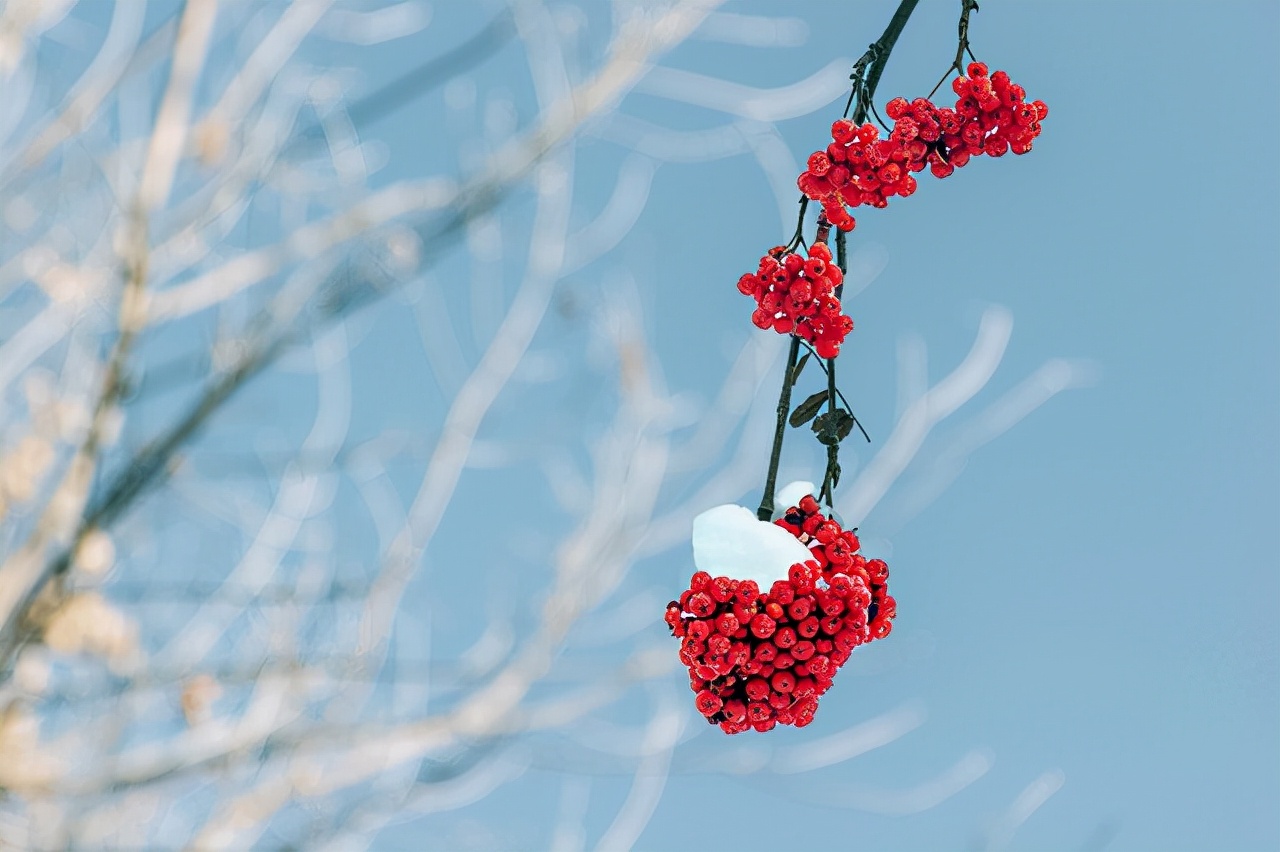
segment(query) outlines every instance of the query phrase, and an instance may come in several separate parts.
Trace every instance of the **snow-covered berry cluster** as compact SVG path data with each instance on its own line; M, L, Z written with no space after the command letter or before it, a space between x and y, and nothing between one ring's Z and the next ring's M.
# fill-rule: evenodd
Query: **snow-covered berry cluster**
M753 324L762 329L773 329L781 334L794 334L814 346L820 358L833 358L838 355L841 343L853 328L853 320L842 312L836 289L843 281L843 273L832 260L832 254L826 243L818 241L809 246L807 259L781 246L773 248L761 259L756 272L743 275L738 282L739 291L756 299L758 307L752 316Z
M887 594L888 566L881 560L861 557L857 537L823 514L813 496L807 496L775 523L809 546L813 559L792 565L786 578L775 580L766 592L753 580L739 580L698 571L678 600L668 604L665 620L681 642L680 659L687 666L698 712L727 733L769 730L781 723L803 727L813 720L819 697L830 688L835 674L857 646L888 635L897 610L895 600Z
M928 166L936 177L947 177L973 157L986 154L997 158L1010 151L1020 155L1029 151L1049 110L1042 100L1027 102L1025 90L1001 70L989 75L986 65L975 61L968 66L968 75L955 78L952 87L958 98L953 108L940 108L924 97L910 102L898 97L886 104L886 116L895 122L889 137L881 140L879 128L869 123L858 126L844 118L832 125L832 144L808 157L807 168L796 181L802 193L821 204L827 220L846 232L856 225L849 209L863 205L884 208L891 196L909 196L918 188L914 174Z

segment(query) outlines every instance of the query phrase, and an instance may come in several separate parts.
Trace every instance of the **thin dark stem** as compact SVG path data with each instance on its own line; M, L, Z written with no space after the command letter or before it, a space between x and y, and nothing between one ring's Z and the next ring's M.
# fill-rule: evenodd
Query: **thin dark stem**
M873 103L871 106L871 113L877 122L887 133L891 133L892 130L878 112Z
M786 246L786 251L793 251L804 243L803 234L804 219L806 214L809 202L809 198L802 194L799 203L799 211L796 229L792 238Z
M845 396L837 386L836 391L837 396L840 401L850 413L853 418L854 423L868 443L872 442L869 435L857 417L853 413L853 408ZM828 368L825 360L816 355L816 351L811 345L802 340L801 343L807 351L816 361L820 369L824 372L824 377L828 372Z
M843 275L847 275L848 264L847 257L847 236L845 232L838 232L836 238L836 257L837 263ZM871 442L870 437L859 420L853 412L853 408L837 389L838 394L853 418L853 421L867 442ZM843 290L843 276L842 282L836 289L837 297L841 297ZM832 361L832 370L829 374L832 386L834 386L834 361Z
M918 0L902 0L881 37L869 47L868 52L854 65L855 81L854 86L857 93L857 106L852 119L855 124L862 124L866 119L870 105L892 49L918 3Z
M901 0L900 4L881 36L854 65L851 73L852 87L841 117L847 117L856 100L858 109L853 120L855 124L862 124L865 120L885 65L896 42L919 0ZM789 246L792 250L801 243L804 214L807 208L808 198L802 194L800 201L801 205L800 222ZM961 0L965 3L976 3L972 0Z
M958 44L955 58L942 77L929 93L928 98L932 98L935 93L950 76L952 71L964 75L965 70L962 64L965 55L976 61L970 46L968 35L969 21L969 14L980 9L976 0L961 0L962 9L958 25Z
M837 231L835 243L836 243L836 262L841 271L842 275L841 283L835 289L835 293L838 299L842 296L843 290L843 276L847 274L847 234L843 231Z
M840 441L836 440L827 445L827 462L820 496L824 498L828 506L834 504L833 492L839 469L838 457ZM828 416L834 424L837 405L837 398L839 394L836 384L836 359L832 358L826 361L828 386ZM843 274L847 272L847 234L843 231L836 231L836 262L842 273L842 283L836 287L837 299L843 294Z
M848 116L850 108L857 102L854 124L865 123L877 87L891 52L919 0L902 0L882 35L855 64L851 76L853 84L843 115ZM765 485L757 515L760 520L767 521L772 518L777 474L790 406L792 388L801 340L794 335L791 340L777 411L777 421ZM828 416L833 417L837 399L843 402L852 415L852 409L836 387L834 359L827 359L824 369L828 379ZM828 502L838 474L838 444L828 446L828 464L823 486ZM803 244L803 227L809 199L802 194L796 232L785 248L790 251ZM839 267L847 273L845 233L837 232L836 241ZM855 416L854 422L869 442L869 437ZM961 0L967 4L975 0Z
M833 504L833 495L834 481L838 467L838 459L839 445L837 441L827 445L827 461L822 488L820 494L829 506ZM827 410L828 416L833 423L835 418L837 394L835 370L836 363L834 358L828 360L827 380L828 378L827 398L828 406Z
M792 335L778 403L776 424L764 489L756 517L763 521L771 521L774 508L774 493L776 489L777 473L789 414L792 388L795 377L794 373L798 359L800 339Z

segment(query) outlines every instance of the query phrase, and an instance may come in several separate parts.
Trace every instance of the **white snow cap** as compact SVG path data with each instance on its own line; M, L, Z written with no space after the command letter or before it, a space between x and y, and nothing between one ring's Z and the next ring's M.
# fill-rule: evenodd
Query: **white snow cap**
M806 496L813 496L815 487L814 482L802 481L795 481L778 490L775 495L775 509L773 515L775 520L783 516L788 509L795 506Z
M708 510L694 518L692 540L696 568L714 576L723 575L742 580L754 580L764 591L776 580L786 578L792 564L805 562L812 557L809 549L788 532L772 523L758 520L754 512L742 506L726 504Z
M799 504L800 500L807 496L817 497L815 483L806 481L795 481L778 490L775 496L775 509L773 515L774 520L781 518L788 509ZM822 507L825 514L843 527L843 519L832 506L828 505Z

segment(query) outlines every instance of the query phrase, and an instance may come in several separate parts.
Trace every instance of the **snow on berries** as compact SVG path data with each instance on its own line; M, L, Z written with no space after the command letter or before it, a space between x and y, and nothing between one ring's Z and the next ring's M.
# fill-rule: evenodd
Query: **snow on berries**
M807 259L780 246L770 250L760 261L756 272L743 275L738 282L739 291L756 299L758 307L752 316L753 324L762 329L772 329L781 334L794 334L814 346L820 358L833 358L838 355L841 343L853 328L853 320L842 312L836 289L843 283L843 273L832 260L832 254L825 242L817 241L809 248Z
M997 158L1010 151L1016 154L1028 153L1049 110L1042 100L1027 102L1025 90L1001 70L989 75L987 66L976 61L968 66L968 76L957 77L951 86L957 97L954 108L940 108L927 98L895 98L887 103L885 113L895 123L887 138L880 138L880 129L869 123L858 126L844 118L832 124L832 143L809 157L806 169L796 182L807 198L819 202L828 221L846 232L856 225L848 210L862 205L884 208L892 196L908 197L918 189L914 174L928 168L937 177L947 177L974 157L984 154Z
M765 592L754 579L739 580L697 571L686 590L667 607L665 621L681 642L680 659L688 668L696 708L710 722L730 734L753 730L765 732L780 724L802 727L813 721L819 698L831 687L836 671L849 659L855 647L889 635L897 604L887 592L888 566L881 560L862 557L857 536L823 513L813 496L806 496L774 523L809 548L810 559L791 565L785 578L775 579Z

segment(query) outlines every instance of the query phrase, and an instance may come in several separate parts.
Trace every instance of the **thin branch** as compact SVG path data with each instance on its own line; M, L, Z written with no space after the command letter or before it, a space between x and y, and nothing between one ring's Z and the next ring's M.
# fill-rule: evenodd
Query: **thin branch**
M492 155L490 168L464 186L450 215L433 226L428 236L441 244L466 223L494 207L539 163L579 129L588 118L613 105L642 76L653 56L677 44L711 10L708 3L686 3L668 10L660 21L638 21L622 28L605 63L593 77L544 110L542 121ZM314 331L360 305L382 297L388 289L342 287L340 278L308 328L268 315L262 325L267 330L250 343L234 367L216 379L176 423L144 447L105 487L102 498L93 503L73 537L76 542L97 527L109 525L132 506L141 494L169 476L173 457L227 400L270 365L306 331ZM17 647L15 614L25 612L49 579L63 574L70 566L75 546L65 547L41 566L38 561L45 548L31 554L25 582L12 587L18 596L0 608L5 627L0 633L0 672L7 670ZM303 305L293 304L288 316L296 317Z
M854 64L851 76L853 87L845 112L848 116L849 107L856 102L857 106L852 119L856 125L864 123L884 69L895 44L919 0L902 0L881 37L870 45L866 53Z
M963 75L965 71L963 60L966 53L973 58L968 36L969 22L969 17L972 12L980 10L976 0L961 0L961 14L958 25L958 42L956 54L951 64L929 93L928 98L932 97L953 72Z
M791 393L794 383L800 343L800 338L793 335L790 340L787 359L783 374L783 380L776 411L776 423L764 488L756 517L763 521L772 520L777 474L790 408Z
M125 387L125 364L145 323L144 295L148 271L148 216L166 201L188 128L192 90L203 66L216 10L214 0L190 0L184 9L174 47L174 61L152 134L134 209L122 228L126 259L125 280L118 313L118 335L108 359L103 383L94 404L91 423L35 530L15 554L0 566L0 621L0 672L6 668L19 621L50 575L47 552L62 550L52 563L67 561L90 528L75 518L82 511L89 494L107 421Z

